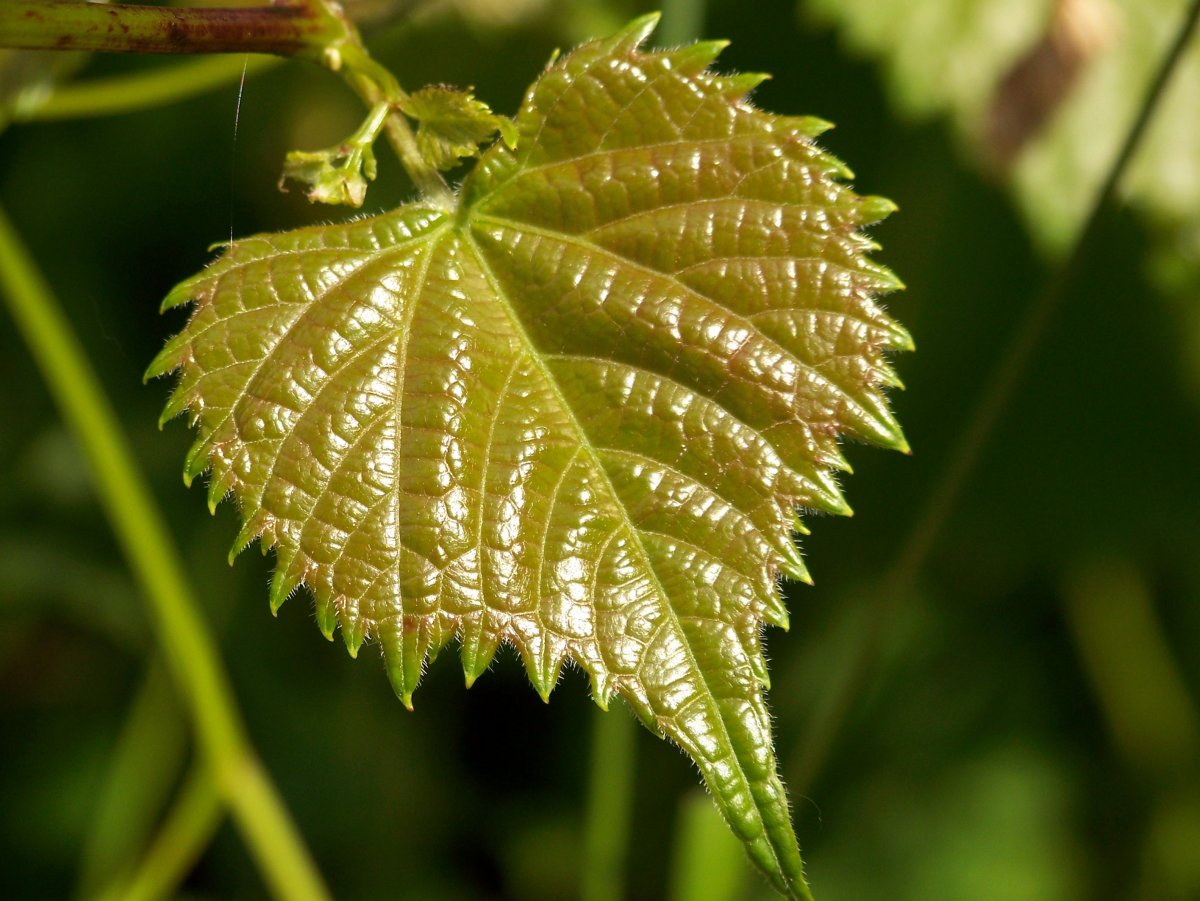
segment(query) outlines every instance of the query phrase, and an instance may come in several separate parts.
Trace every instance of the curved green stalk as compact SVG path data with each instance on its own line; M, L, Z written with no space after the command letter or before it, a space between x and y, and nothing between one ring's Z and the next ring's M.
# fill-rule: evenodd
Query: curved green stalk
M1118 186L1143 139L1169 83L1200 22L1200 0L1193 0L1149 87L1140 110L1110 168L1065 261L1054 270L1043 289L1031 301L986 382L970 418L951 449L937 479L901 548L884 574L873 599L870 622L824 706L798 749L788 781L794 798L805 795L831 752L854 702L865 685L891 612L910 594L918 574L968 478L996 426L1050 322L1065 299L1103 215L1115 197Z
M268 884L277 896L298 899L324 898L328 893L270 779L259 764L241 722L232 691L213 642L199 614L168 531L133 458L118 421L64 315L19 240L4 212L0 209L0 288L68 426L86 453L102 504L151 612L166 661L187 708L198 741L215 780Z
M90 825L82 845L77 896L83 898L94 897L99 888L132 872L154 830L186 762L188 736L175 693L159 655L155 654L131 703L115 746L110 754L102 789L92 812Z
M99 892L94 897L95 901L154 901L161 898L172 897L217 830L224 810L209 767L197 764L188 774L176 800L157 835L141 863L129 879Z
M249 76L278 66L280 59L256 54L245 57L221 55L184 60L169 66L162 66L136 73L71 83L58 88L42 103L26 111L18 111L15 117L17 121L70 119L127 113L180 101L238 81L244 71Z
M635 722L625 709L615 708L594 717L583 842L580 895L582 901L617 901L624 896L624 872L632 809L635 768Z

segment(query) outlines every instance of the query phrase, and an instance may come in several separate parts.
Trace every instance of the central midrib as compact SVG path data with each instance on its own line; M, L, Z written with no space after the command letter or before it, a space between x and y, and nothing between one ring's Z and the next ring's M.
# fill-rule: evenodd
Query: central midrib
M681 639L691 670L702 685L720 730L724 746L737 760L738 754L703 668L699 665L676 610L651 561L650 555L642 540L640 531L622 502L600 457L554 376L547 366L513 303L508 297L471 232L469 224L459 230L464 245L470 248L483 275L512 325L514 335L555 396L579 439L580 445L592 462L594 471L599 474L611 505L619 511L626 525L643 571L647 573L667 615ZM780 859L772 836L761 811L755 801L754 809L762 834L781 874L787 871ZM750 779L738 761L739 776L749 789Z

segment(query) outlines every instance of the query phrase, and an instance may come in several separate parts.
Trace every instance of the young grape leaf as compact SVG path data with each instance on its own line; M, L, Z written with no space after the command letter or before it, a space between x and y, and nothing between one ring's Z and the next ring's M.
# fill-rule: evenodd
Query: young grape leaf
M514 123L505 117L494 114L489 108L470 93L443 86L430 86L410 94L401 106L404 113L418 122L417 144L426 159L438 170L448 170L457 165L462 158L479 156L479 144L491 139L498 131L508 146L515 147L518 137Z
M768 677L759 637L764 622L787 627L776 576L807 577L792 536L796 508L846 513L833 473L846 467L836 442L843 435L903 450L907 447L882 393L897 381L883 354L912 344L873 299L899 282L865 255L874 247L858 230L892 210L887 200L858 196L838 181L848 170L812 143L823 122L764 114L745 99L762 76L715 74L708 68L724 45L710 42L663 53L638 49L657 21L650 16L553 62L532 86L517 117L517 148L498 142L484 154L449 208L418 201L383 216L236 241L210 268L174 289L164 307L195 301L191 320L152 364L147 375L181 374L163 419L188 410L200 433L185 466L189 480L211 466L210 505L232 490L246 521L233 551L258 538L277 549L272 608L305 584L315 597L318 625L329 638L339 625L352 655L369 636L379 643L394 690L407 706L428 661L457 636L468 685L487 669L501 641L516 646L537 692L547 699L566 659L586 670L601 708L616 693L652 728L677 742L694 759L727 821L781 893L808 898L763 696Z

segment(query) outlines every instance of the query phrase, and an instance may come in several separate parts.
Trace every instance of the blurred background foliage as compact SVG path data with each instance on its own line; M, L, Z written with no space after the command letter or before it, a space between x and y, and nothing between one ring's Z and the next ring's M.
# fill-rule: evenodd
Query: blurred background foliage
M820 115L839 126L821 140L852 165L859 190L893 197L902 210L874 232L908 289L889 303L920 346L898 364L909 389L894 398L914 456L850 450L852 520L819 519L803 545L817 586L785 585L794 628L768 635L780 756L812 882L820 899L1193 899L1200 896L1200 477L1200 46L1193 46L1123 193L1129 204L1108 212L979 457L912 578L883 579L905 547L1020 316L1058 265L1187 5L1183 0L837 0L663 0L662 42L729 37L722 67L773 72L755 99L772 111ZM265 599L271 561L251 554L224 565L237 523L229 505L211 519L178 477L190 436L182 426L154 429L167 386L141 383L142 368L182 320L155 314L161 296L207 261L213 241L341 216L274 188L285 152L330 145L355 127L362 110L337 80L303 63L251 64L234 130L241 60L226 61L213 89L169 105L107 117L49 120L56 84L172 70L177 60L0 54L0 200L47 275L100 373L180 544L229 668L252 735L338 898L555 899L578 896L595 710L578 671L542 706L510 652L468 692L450 658L435 663L410 715L394 698L371 653L358 663L321 639L300 599L271 620ZM191 753L185 722L156 656L145 611L96 501L86 467L8 319L0 318L0 842L4 898L45 898L95 890L138 855L180 782ZM552 50L610 30L652 5L631 0L351 0L373 50L410 89L433 81L473 86L496 110L510 113ZM731 899L767 897L675 749L637 730L622 893L629 898ZM233 828L225 821L181 890L189 897L258 898L265 890ZM410 193L400 169L384 155L367 211L389 209Z

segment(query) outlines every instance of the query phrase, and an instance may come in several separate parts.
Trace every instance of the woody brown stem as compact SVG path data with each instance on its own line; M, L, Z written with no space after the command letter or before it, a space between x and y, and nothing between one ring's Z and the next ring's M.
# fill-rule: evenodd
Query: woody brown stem
M345 35L347 25L324 4L297 0L250 8L183 8L112 4L61 2L57 0L5 0L0 5L0 47L157 54L254 53L319 58L324 48Z

